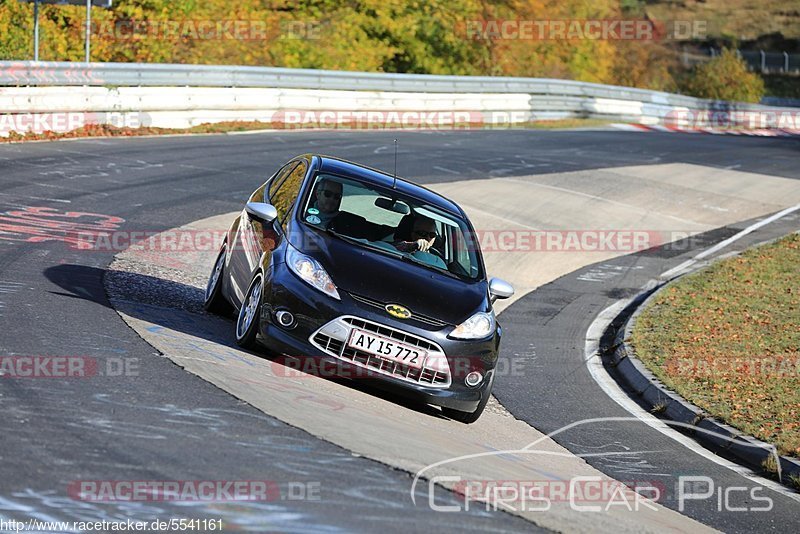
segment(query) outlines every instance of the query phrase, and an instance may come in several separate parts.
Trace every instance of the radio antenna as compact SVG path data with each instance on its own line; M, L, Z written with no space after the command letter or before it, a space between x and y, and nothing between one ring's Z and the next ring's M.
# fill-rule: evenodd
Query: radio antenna
M396 188L397 168L397 139L394 139L394 167L393 180L393 184L392 188L394 189Z

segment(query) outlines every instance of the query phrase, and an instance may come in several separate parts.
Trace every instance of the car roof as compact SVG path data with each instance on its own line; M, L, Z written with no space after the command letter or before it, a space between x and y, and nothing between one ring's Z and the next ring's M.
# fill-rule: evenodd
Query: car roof
M341 175L345 177L350 176L388 188L392 188L394 178L386 172L338 158L319 154L314 154L320 159L319 171ZM466 218L465 214L459 206L449 199L420 185L398 176L396 182L396 189L401 193L423 201L431 205L461 217Z

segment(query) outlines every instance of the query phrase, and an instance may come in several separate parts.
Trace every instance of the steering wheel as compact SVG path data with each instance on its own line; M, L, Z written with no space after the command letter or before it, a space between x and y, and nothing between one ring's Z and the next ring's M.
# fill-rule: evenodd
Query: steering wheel
M443 253L439 250L433 247L430 247L426 252L430 253L440 258L440 259L444 260L444 258Z

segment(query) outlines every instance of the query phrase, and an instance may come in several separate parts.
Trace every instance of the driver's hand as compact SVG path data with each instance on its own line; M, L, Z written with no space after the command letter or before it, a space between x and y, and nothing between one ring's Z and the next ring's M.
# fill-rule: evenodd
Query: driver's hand
M419 251L426 252L433 246L435 239L436 238L433 238L429 240L421 239L417 240L416 243Z
M416 251L417 247L418 246L416 242L406 241L401 241L393 244L400 252L409 253Z

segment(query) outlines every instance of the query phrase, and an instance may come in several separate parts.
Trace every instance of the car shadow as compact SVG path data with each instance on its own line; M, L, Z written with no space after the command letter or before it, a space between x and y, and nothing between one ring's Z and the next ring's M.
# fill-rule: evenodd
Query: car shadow
M221 317L205 312L203 308L204 293L202 289L179 282L142 274L73 264L62 264L47 268L44 272L45 277L63 290L50 293L70 298L77 298L87 300L114 310L119 309L127 315L152 325L173 330L214 343L226 348L246 352L284 368L274 371L279 375L283 370L287 376L295 376L302 370L329 370L331 366L321 366L314 357L291 355L290 359L282 355L271 353L262 345L263 352L248 351L236 345L234 334L234 316ZM388 391L370 384L370 378L353 379L332 375L327 371L313 374L329 381L382 399L432 417L447 419L439 409L394 391Z

